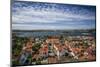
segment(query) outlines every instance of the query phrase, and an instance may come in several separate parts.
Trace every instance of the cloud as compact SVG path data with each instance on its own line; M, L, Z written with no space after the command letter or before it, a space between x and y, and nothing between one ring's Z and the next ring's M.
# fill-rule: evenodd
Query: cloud
M19 29L18 27L20 26L20 29L21 29L21 25L23 26L22 29L23 27L26 27L25 29L28 28L29 26L27 27L27 25L26 26L23 26L24 24L32 24L32 25L30 25L31 26L31 28L33 27L34 28L36 27L38 30L39 28L37 28L37 27L40 27L41 30L44 27L43 24L47 24L48 26L49 24L56 24L56 26L53 25L51 25L51 27L48 28L55 29L55 27L57 28L57 23L58 23L58 25L62 23L62 24L65 24L66 23L66 24L70 24L70 25L78 24L79 26L83 22L85 23L84 21L94 21L95 20L95 13L92 10L88 10L84 8L80 8L80 7L72 7L71 8L66 6L66 9L64 8L65 6L64 7L62 5L60 5L61 8L62 9L58 8L59 6L58 4L47 4L46 2L45 4L40 4L40 3L37 3L35 4L35 3L31 3L30 4L25 2L16 2L13 4L13 6L12 6L12 24L13 24L13 28L15 29L15 28L18 28ZM68 28L69 27L69 28L72 28L67 25L66 26L64 25L65 27L64 28ZM38 25L37 25L37 27L35 26L35 24L42 24L38 26ZM15 24L19 24L19 26ZM33 24L34 26L32 26ZM66 26L68 26L68 27L66 27ZM91 7L92 8L92 7ZM94 22L95 23L95 22ZM20 24L21 24L21 25ZM23 25L22 25L23 24Z

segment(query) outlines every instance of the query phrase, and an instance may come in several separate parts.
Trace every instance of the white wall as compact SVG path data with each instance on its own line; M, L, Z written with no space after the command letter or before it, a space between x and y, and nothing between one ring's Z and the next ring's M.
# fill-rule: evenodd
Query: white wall
M0 0L0 67L9 67L10 65L10 0ZM88 66L94 67L98 67L98 66L100 62L100 51L99 53L100 49L100 30L99 32L100 26L100 3L99 5L100 1L100 0L34 0L32 1L37 1L52 2L62 3L75 4L81 4L92 5L96 5L97 7L97 61L95 62L91 62L77 63L72 63L60 64L46 65L39 65L39 67L53 67L51 66L56 67L76 67L74 66L81 67L90 67ZM38 66L33 66L36 67ZM29 0L31 1L33 0Z

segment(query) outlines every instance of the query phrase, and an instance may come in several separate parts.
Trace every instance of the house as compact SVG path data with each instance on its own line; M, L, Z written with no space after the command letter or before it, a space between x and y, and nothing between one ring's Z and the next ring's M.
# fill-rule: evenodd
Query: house
M59 37L51 36L52 37L48 37L46 41L46 43L53 43L51 44L55 43L59 43L60 41L59 42Z

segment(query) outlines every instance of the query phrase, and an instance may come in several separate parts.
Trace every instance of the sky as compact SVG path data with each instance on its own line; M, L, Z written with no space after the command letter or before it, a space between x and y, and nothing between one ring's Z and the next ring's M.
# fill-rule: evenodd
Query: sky
M94 6L78 5L64 4L50 3L36 2L20 1L14 1L12 5L12 29L15 30L62 30L77 29L95 29L95 25L96 21L95 23L96 18L95 17L96 11L96 7Z

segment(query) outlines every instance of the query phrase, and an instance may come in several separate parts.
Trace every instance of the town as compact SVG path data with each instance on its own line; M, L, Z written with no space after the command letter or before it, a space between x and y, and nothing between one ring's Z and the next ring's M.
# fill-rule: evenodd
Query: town
M91 36L62 36L54 35L56 36L51 36L41 37L43 38L39 37L25 37L27 38L19 37L14 37L13 35L13 46L14 48L16 47L16 49L14 49L11 51L13 52L12 57L13 61L12 59L14 65L33 65L48 64L60 63L71 62L75 62L88 61L92 61L96 60L96 48L95 37ZM19 46L18 49L16 46ZM17 45L15 44L16 42L17 44Z

